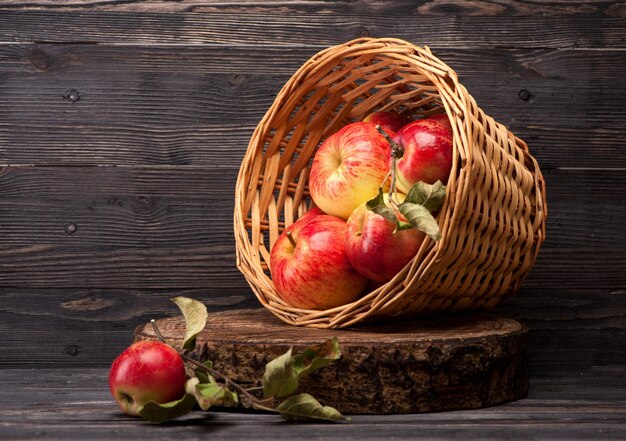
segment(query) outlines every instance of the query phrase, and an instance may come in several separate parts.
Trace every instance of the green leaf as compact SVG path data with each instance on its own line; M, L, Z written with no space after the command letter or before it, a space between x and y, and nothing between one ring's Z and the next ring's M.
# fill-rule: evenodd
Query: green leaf
M400 211L413 226L427 234L430 237L435 240L441 240L441 234L437 222L428 209L421 205L413 203L402 202L399 207Z
M187 381L185 387L186 392L194 397L200 408L205 411L214 405L233 403L238 403L238 395L221 384L217 383L213 377L209 376L209 382L205 383L201 383L199 379L195 377L192 378Z
M341 352L337 338L332 338L320 344L306 348L302 353L292 357L292 349L267 364L263 380L263 385L264 397L284 397L292 394L296 391L299 381L302 377L315 370L326 366L341 357Z
M385 203L385 199L382 187L380 187L377 196L373 198L366 202L366 208L371 211L384 217L392 222L397 223L397 218L394 209L390 207Z
M317 369L327 366L333 361L339 359L342 355L339 346L338 339L335 337L324 342L318 345L307 348L300 354L294 357L293 368L299 380L305 375Z
M405 202L422 205L429 211L432 213L440 209L445 199L446 193L446 189L442 182L438 180L438 181L431 185L421 181L418 182L412 186L407 195Z
M414 226L407 222L401 221L402 220L398 220L396 228L398 230L405 230L409 229L414 228Z
M398 223L397 217L396 216L395 211L393 208L386 206L379 206L374 208L370 210L379 215L392 222L397 223Z
M198 368L197 367L194 371L195 374L198 378L201 383L208 383L210 380L210 376L205 370ZM203 363L203 365L209 368L212 368L212 360L208 360Z
M140 412L141 417L146 420L159 423L167 421L181 416L193 410L196 403L195 399L192 395L186 394L180 399L175 401L161 404L153 402L152 401L145 404Z
M180 296L171 299L180 309L185 319L186 325L186 330L183 342L183 349L190 350L194 349L197 335L204 329L207 319L207 310L204 304L196 300Z
M283 418L290 420L314 420L332 422L344 422L351 420L343 416L340 412L333 408L328 406L322 406L315 398L308 394L304 393L289 398L280 404L277 408Z
M379 186L378 193L375 197L371 199L366 202L366 208L372 211L375 207L382 206L380 205L385 206L386 204L385 203L383 189L384 188L380 187Z
M208 401L212 404L237 404L239 400L237 393L215 382L207 384L199 384L197 387L198 391L204 399Z
M267 363L264 375L262 380L264 397L282 397L287 396L295 392L298 384L298 376L293 367L292 347L286 353Z

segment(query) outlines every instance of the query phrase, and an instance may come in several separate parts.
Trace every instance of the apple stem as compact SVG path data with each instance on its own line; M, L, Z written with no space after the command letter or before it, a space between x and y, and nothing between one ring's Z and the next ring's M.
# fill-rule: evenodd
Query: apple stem
M295 248L297 244L292 235L291 231L287 231L286 234L287 237L290 242L294 248Z
M376 128L379 132L387 141L390 145L391 149L391 155L397 159L401 159L404 153L404 148L394 141L384 129L380 125L376 125Z
M389 144L391 148L391 154L392 164L391 169L389 173L383 181L383 185L391 174L391 180L389 192L389 199L394 205L398 205L394 199L396 192L397 160L403 157L404 153L404 148L393 140L389 135L380 125L376 125L376 128L381 135L386 139Z
M397 158L392 154L392 160L391 177L391 181L389 193L389 199L392 203L396 204L394 199L396 191L396 176L397 172L396 167Z
M155 320L156 319L151 319L150 323L154 331L157 338L163 343L167 343L164 338L160 331L160 330Z

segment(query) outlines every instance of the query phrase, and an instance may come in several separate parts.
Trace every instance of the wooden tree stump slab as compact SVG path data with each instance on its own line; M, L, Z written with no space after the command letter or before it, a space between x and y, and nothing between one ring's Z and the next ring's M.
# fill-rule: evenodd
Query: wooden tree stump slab
M326 330L291 326L280 321L264 308L210 313L207 326L199 335L193 356L201 360L212 359L215 368L245 386L259 386L267 362L285 352L292 346L297 351L337 336L343 355L341 359L303 379L299 392L309 392L325 404L350 414L387 414L480 408L518 399L526 395L528 388L526 353L526 327L515 320L487 314L462 315L371 325L345 330ZM158 325L164 337L172 344L182 344L185 326L182 316L157 320ZM150 323L138 327L135 332L135 340L156 338Z

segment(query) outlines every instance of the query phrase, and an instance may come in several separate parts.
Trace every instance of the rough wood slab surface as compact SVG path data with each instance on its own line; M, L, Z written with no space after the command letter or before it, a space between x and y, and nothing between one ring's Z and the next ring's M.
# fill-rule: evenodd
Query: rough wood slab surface
M211 313L204 331L198 335L195 356L202 360L211 359L216 368L237 382L248 386L259 385L267 362L284 353L293 345L295 352L334 337L338 337L342 351L342 358L331 366L314 373L302 382L302 390L313 394L324 404L333 406L346 413L369 414L391 414L478 408L518 399L526 395L528 386L525 327L515 320L488 314L463 315L390 323L347 330L326 330L295 327L283 323L263 308ZM157 324L166 340L173 345L181 344L186 329L182 316L158 320ZM156 339L150 323L136 328L136 339Z

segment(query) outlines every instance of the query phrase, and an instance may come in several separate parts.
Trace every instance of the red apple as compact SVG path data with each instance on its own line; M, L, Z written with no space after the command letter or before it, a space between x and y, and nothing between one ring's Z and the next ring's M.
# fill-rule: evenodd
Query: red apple
M280 297L292 306L305 309L327 309L346 304L357 299L365 286L367 279L356 271L350 264L346 255L344 240L346 224L342 219L328 215L317 215L306 218L304 217L285 229L272 247L270 259L270 266L273 282Z
M451 171L452 161L452 131L448 126L438 121L430 119L413 121L401 129L392 139L404 149L404 155L397 162L397 187L399 191L407 193L416 182L421 181L432 184L439 180L446 184Z
M169 345L156 341L140 341L133 344L123 351L113 362L109 374L109 385L111 393L122 411L130 415L139 415L144 405L148 402L164 403L180 399L184 395L186 378L185 367L181 356Z
M303 219L309 219L315 216L326 214L318 207L313 207L305 213L299 218L298 217L298 221L303 221Z
M397 224L370 210L363 204L356 209L348 219L345 234L346 251L349 261L357 271L378 283L385 283L394 277L416 254L425 237L423 233L415 228L397 230ZM406 218L396 209L395 213L399 220L406 222Z
M380 125L387 133L392 132L397 132L404 126L410 122L409 119L395 112L389 111L377 111L379 112L374 112L366 116L363 120L365 122L370 122L376 125Z
M376 128L375 124L364 122L355 122L346 126L325 140L316 153L310 170L309 185L311 196L316 205L326 213L346 220L355 208L375 196L389 170L390 148L389 144Z
M443 113L445 114L437 114L429 116L427 119L432 121L436 121L444 125L450 129L451 130L453 129L452 128L450 120L447 114Z

